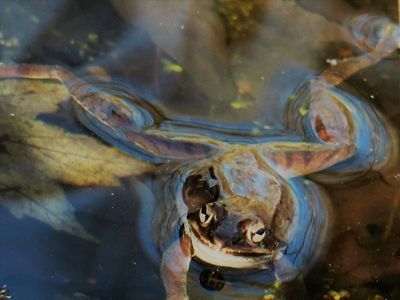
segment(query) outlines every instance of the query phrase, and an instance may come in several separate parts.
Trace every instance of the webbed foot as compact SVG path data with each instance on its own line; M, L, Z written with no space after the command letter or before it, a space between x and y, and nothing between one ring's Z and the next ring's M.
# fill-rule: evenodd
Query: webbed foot
M377 46L379 42L385 39L383 47L387 52L390 52L397 48L400 48L400 27L384 15L370 14L364 14L351 19L347 24L354 39L359 48L367 52L374 50Z

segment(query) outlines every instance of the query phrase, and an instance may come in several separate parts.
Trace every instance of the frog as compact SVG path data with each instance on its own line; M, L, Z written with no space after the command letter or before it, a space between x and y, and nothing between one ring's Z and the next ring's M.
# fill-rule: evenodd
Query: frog
M111 90L78 77L68 70L57 66L29 64L0 65L0 78L19 78L39 80L55 80L61 82L69 92L76 117L81 124L103 140L129 154L159 166L161 177L165 193L173 203L175 217L167 221L161 235L178 231L178 238L159 242L162 252L160 271L168 299L188 299L187 287L187 274L192 260L217 267L233 269L268 269L278 281L288 282L310 269L321 254L321 250L329 238L330 218L330 207L324 192L314 181L329 183L353 179L369 170L381 170L390 166L398 152L395 132L380 113L367 103L338 88L348 77L380 61L394 50L393 30L389 28L372 50L364 55L339 61L318 75L305 81L288 101L285 116L286 132L296 132L297 140L264 136L246 139L244 132L233 132L229 126L222 125L214 126L199 122L175 120L164 115L160 109L142 97L118 90Z

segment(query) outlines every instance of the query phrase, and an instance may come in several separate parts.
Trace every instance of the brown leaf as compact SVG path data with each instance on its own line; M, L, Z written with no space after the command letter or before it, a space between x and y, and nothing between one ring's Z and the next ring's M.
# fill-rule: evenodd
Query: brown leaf
M66 199L64 191L58 183L82 186L90 185L119 186L121 177L143 174L141 173L153 171L153 166L132 157L104 143L77 123L73 116L68 94L61 84L36 80L1 80L0 86L0 203L8 208L12 214L19 218L28 216L46 223L57 230L61 230L92 241L97 241L77 221L74 216L74 208Z
M56 230L61 230L93 242L99 241L89 233L79 224L74 215L74 208L67 200L63 190L58 184L39 174L31 168L26 168L20 165L16 161L10 160L1 155L0 161L2 161L0 177L0 204L6 207L17 218L30 217L36 219L49 225ZM8 165L5 164L9 161Z
M68 95L61 85L50 83L32 82L19 84L14 81L2 81L0 85L1 93L10 96L1 96L0 117L0 136L9 136L8 140L4 142L3 146L7 152L28 164L35 163L35 168L50 178L65 183L84 186L91 185L118 186L120 177L136 175L153 170L153 166L132 157L111 146L105 144L99 139L91 135L82 127L75 125L74 133L69 132L61 127L54 126L37 119L43 112L54 112L62 100L68 100ZM67 108L63 109L58 113L64 122L75 122L67 104ZM15 95L9 94L10 90L19 92ZM43 92L31 92L43 88Z

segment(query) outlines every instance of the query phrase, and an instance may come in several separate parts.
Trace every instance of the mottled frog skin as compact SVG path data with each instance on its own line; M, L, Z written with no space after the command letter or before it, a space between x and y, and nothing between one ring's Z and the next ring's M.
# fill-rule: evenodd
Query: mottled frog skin
M223 268L244 269L265 269L270 271L275 279L288 281L307 271L317 258L327 239L329 228L329 206L324 192L316 185L302 176L314 174L311 178L324 182L334 182L352 179L368 170L379 170L388 167L397 154L396 134L379 112L365 102L337 88L345 79L360 70L376 63L395 49L393 41L393 28L390 27L367 55L341 61L300 87L294 97L287 101L285 119L287 131L298 136L298 140L284 140L268 136L252 140L251 133L239 143L237 137L245 133L236 134L222 124L216 128L196 123L175 122L165 116L155 107L140 97L88 83L64 69L54 66L21 64L17 65L0 65L0 77L58 80L64 84L70 93L77 117L81 123L104 140L126 152L154 164L163 165L173 163L173 167L161 167L165 191L164 198L172 205L177 216L166 223L158 242L162 251L161 274L169 299L187 299L186 278L191 259ZM179 238L171 242L171 233L176 226L181 229Z

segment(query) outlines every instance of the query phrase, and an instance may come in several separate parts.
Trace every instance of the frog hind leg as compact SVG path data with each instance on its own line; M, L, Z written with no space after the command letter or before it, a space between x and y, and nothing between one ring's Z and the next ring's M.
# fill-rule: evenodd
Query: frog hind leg
M353 146L355 150L352 157L325 170L313 178L319 181L335 183L350 180L370 170L381 171L391 167L398 157L398 146L396 130L384 116L369 103L335 87L327 89L322 89L313 94L309 89L302 90L295 99L288 104L286 114L286 121L289 129L295 131L311 142L329 145L346 146Z
M338 85L345 81L348 78L358 72L375 64L392 53L392 52L400 47L400 27L394 23L388 22L386 18L378 18L378 22L374 22L376 19L366 16L363 16L355 18L356 21L360 19L365 23L370 23L370 27L374 28L379 27L375 30L380 32L375 45L366 54L341 60L332 60L334 61L328 69L321 73L313 83L315 87L319 88L319 86L330 87ZM359 34L354 37L360 44L362 40L368 39L368 33L361 34L359 31Z
M307 175L324 170L348 159L354 155L355 150L353 145L332 145L319 143L299 142L277 142L275 143L268 143L264 145L257 145L258 151L263 161L265 161L278 173L284 178L289 178Z
M77 118L85 127L110 144L130 154L156 164L172 161L181 161L205 158L217 153L224 147L225 143L211 137L183 132L163 126L169 120L154 107L144 99L138 96L127 93L111 86L96 82L95 84L82 80L63 68L57 66L30 64L0 64L0 79L13 78L44 80L56 80L63 84L69 91Z
M195 134L172 131L162 126L166 119L159 111L144 99L135 95L123 94L115 94L115 91L104 90L101 86L87 87L94 90L74 94L84 95L73 102L76 115L79 121L88 129L107 142L130 154L143 159L151 163L160 164L172 161L183 161L201 159L211 156L217 153L224 147L225 143L213 138ZM87 88L78 86L76 88Z
M396 132L389 122L370 104L355 97L353 92L349 93L339 89L335 86L342 83L349 77L359 71L375 64L395 50L400 39L398 26L386 26L383 30L380 38L375 45L372 51L364 55L344 60L340 60L318 76L302 87L288 104L286 110L286 127L304 136L308 141L339 146L353 145L355 149L354 155L350 158L327 169L315 176L314 179L325 182L337 183L352 179L372 169L381 171L391 167L398 157L398 145Z

